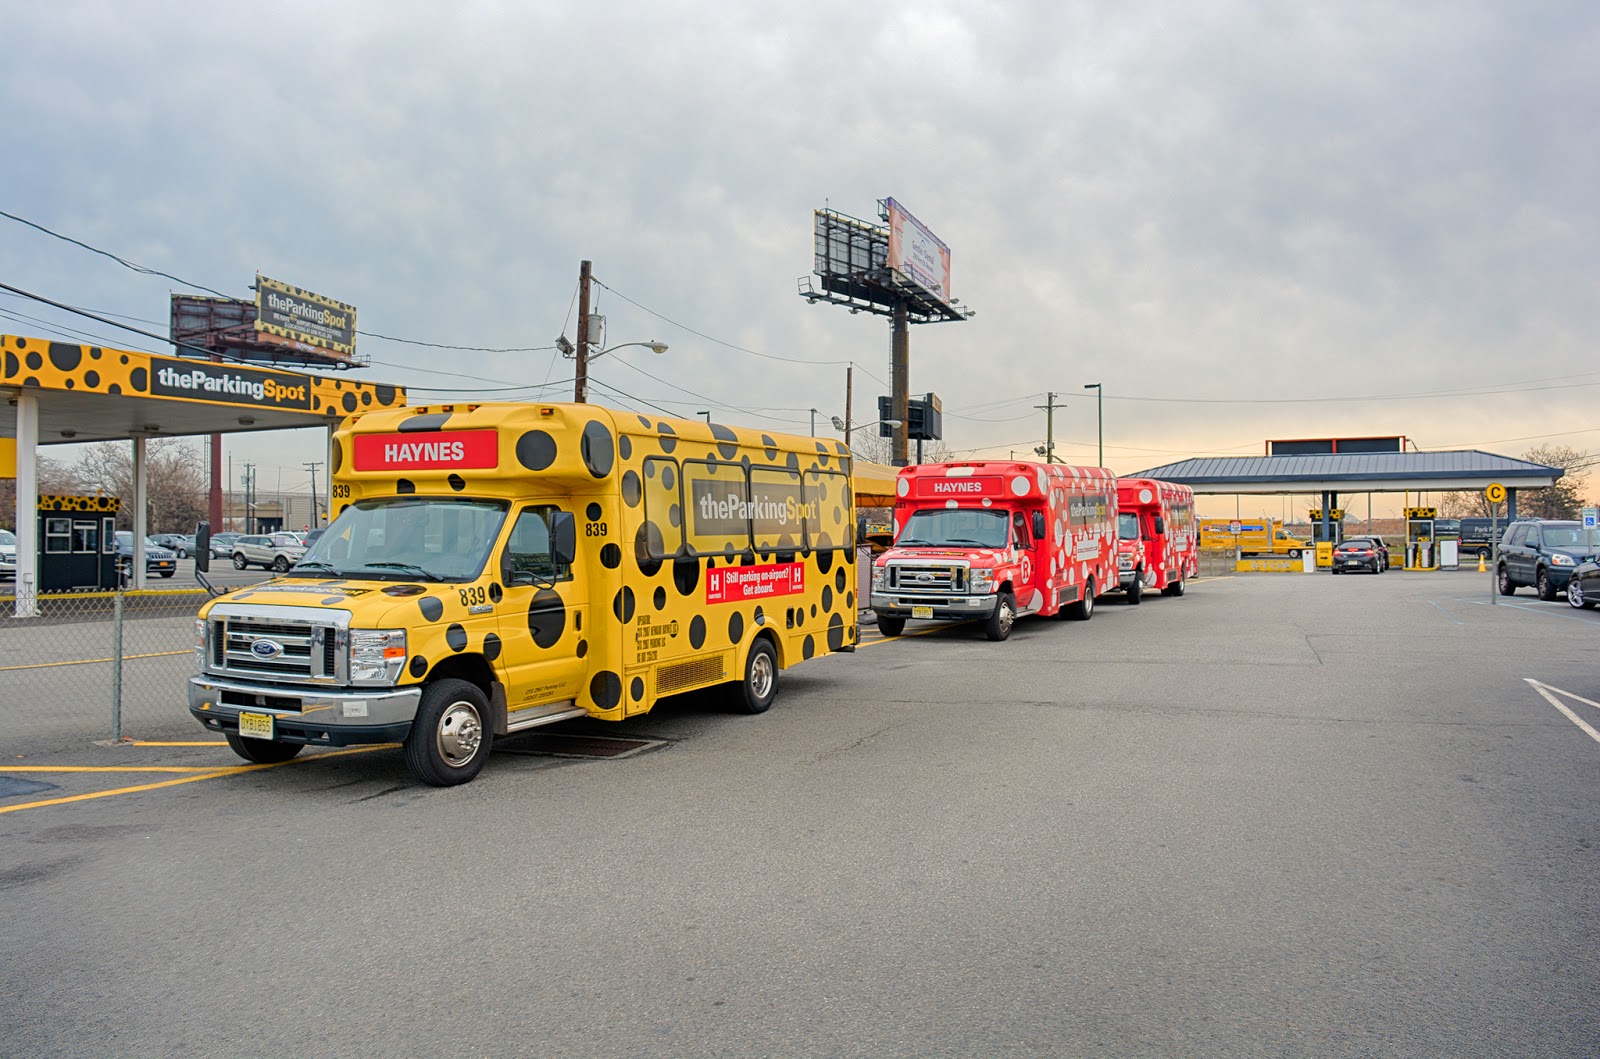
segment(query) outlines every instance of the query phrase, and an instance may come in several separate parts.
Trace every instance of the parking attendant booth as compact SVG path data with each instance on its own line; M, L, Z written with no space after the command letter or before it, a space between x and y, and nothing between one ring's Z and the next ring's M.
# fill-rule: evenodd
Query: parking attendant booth
M118 584L115 561L115 517L120 509L120 498L100 496L41 495L38 503L39 586L42 591L82 589L114 589ZM23 567L19 556L19 571Z

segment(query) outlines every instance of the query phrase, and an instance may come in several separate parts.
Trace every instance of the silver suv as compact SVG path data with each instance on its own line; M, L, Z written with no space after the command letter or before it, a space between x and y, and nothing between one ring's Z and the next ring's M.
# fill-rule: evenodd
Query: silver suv
M284 532L265 535L247 535L238 537L232 544L232 558L235 569L243 570L252 565L257 565L283 573L305 555L306 548L296 535Z

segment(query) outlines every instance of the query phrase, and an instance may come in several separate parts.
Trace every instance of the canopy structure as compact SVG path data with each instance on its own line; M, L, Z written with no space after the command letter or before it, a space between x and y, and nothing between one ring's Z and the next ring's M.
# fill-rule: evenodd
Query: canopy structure
M897 493L898 468L857 459L852 462L852 483L856 507L885 507L894 505Z
M1129 476L1160 479L1190 486L1198 494L1278 494L1282 493L1440 491L1481 489L1497 482L1509 489L1551 487L1564 473L1563 469L1476 450L1422 452L1353 453L1193 458L1145 470Z
M348 414L407 405L403 387L243 365L21 336L0 335L0 437L10 442L0 453L0 468L16 476L17 567L15 609L19 618L36 615L36 574L25 557L36 556L37 452L39 446L130 439L133 447L133 496L122 498L134 521L132 569L134 587L143 587L147 508L144 460L146 442L151 438L317 427L332 431Z

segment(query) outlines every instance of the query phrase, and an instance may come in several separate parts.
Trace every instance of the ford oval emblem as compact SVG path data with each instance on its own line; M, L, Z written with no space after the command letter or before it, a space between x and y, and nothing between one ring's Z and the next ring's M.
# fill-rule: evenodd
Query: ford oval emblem
M282 654L284 649L282 645L274 641L266 639L258 639L252 643L251 650L254 655L260 658L267 659L275 658Z
M916 575L915 580L919 583L930 583L934 580L932 575L924 572Z

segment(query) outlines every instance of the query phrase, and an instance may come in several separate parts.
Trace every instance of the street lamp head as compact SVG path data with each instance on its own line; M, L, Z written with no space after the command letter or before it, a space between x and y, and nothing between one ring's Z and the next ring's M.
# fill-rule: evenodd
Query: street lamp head
M563 334L558 337L555 342L556 347L561 354L566 357L570 357L574 355L575 348L572 342Z
M1100 389L1102 384L1098 383L1094 383L1092 384L1085 384L1083 388L1086 389Z
M656 354L664 354L669 348L667 344L653 340L644 344Z

